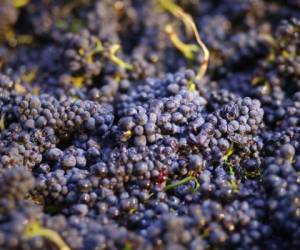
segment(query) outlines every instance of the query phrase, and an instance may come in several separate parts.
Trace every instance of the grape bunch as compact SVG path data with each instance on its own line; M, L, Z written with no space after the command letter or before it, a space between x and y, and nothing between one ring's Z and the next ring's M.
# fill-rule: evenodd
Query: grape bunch
M300 5L298 0L213 0L117 0L0 0L0 249L7 250L105 250L186 250L271 250L300 249L300 21Z

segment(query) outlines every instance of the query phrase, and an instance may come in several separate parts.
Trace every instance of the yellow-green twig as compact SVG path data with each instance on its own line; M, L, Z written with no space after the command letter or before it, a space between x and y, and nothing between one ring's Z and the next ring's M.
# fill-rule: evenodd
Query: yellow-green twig
M45 238L55 244L59 250L71 250L71 249L64 241L56 231L42 227L39 222L31 222L26 228L24 234L25 237L29 239L32 238L37 237L41 237Z
M199 182L195 176L188 176L183 179L179 181L172 183L168 185L164 188L164 191L168 191L182 185L186 184L191 181L195 181L196 185L194 189L195 192L200 186Z
M120 67L128 70L131 71L133 70L133 66L132 65L127 63L118 57L117 58L116 54L120 49L121 48L119 44L114 44L110 47L109 52L109 57L111 61L120 66Z
M166 33L169 35L171 41L176 48L189 60L193 60L194 58L194 53L199 51L199 47L197 45L193 44L187 44L181 41L180 39L173 28L172 25L168 24L165 28Z
M203 54L203 61L199 68L197 76L197 79L202 79L205 74L208 68L209 58L210 54L209 51L206 46L202 40L195 23L192 17L188 14L179 6L174 3L173 0L158 0L161 6L183 22L187 30L191 30L193 33L197 42L201 49Z

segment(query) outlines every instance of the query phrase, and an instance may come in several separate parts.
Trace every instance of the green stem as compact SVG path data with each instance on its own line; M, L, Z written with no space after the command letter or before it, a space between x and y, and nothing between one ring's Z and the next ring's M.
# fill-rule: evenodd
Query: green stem
M208 68L210 53L203 41L199 33L196 25L192 17L188 14L179 6L175 4L173 0L158 0L160 4L164 9L168 11L177 18L183 22L185 26L187 31L192 31L196 40L202 51L203 57L203 61L199 67L199 69L196 78L198 80L203 78Z
M113 44L110 49L109 51L110 53L109 57L111 61L120 66L121 68L131 71L133 70L133 66L131 64L127 63L118 57L117 58L116 54L120 49L120 45L118 44Z
M199 51L199 47L197 45L191 44L187 44L181 41L171 25L170 24L166 26L165 29L171 40L173 44L184 56L186 58L189 60L194 60L194 52L198 52Z
M200 186L200 185L197 179L195 178L197 177L192 176L188 176L183 179L174 183L172 183L166 186L164 190L164 191L168 191L182 185L186 184L191 181L195 181L196 185L196 187L194 189L195 192Z
M44 228L37 222L32 222L25 230L25 237L29 239L31 238L38 237L43 237L47 239L55 244L59 250L71 250L71 249L64 241L56 231L50 229Z

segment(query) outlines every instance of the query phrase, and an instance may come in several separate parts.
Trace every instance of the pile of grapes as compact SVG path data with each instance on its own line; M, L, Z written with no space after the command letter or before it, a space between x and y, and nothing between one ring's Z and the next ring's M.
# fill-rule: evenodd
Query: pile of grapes
M264 250L300 250L300 0L9 0L0 0L0 250L7 250Z

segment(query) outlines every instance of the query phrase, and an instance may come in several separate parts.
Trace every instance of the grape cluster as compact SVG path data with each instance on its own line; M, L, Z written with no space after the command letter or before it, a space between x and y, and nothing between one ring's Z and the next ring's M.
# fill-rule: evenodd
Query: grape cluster
M300 20L299 1L265 0L216 0L212 1L196 0L67 0L2 0L0 4L0 249L7 250L45 249L74 250L118 249L169 250L197 250L228 249L233 250L300 249L300 90L299 86Z

